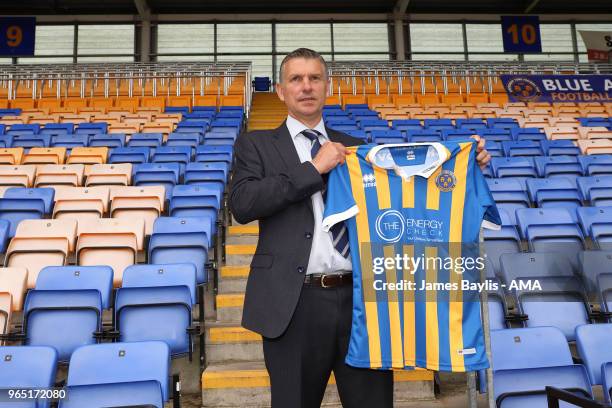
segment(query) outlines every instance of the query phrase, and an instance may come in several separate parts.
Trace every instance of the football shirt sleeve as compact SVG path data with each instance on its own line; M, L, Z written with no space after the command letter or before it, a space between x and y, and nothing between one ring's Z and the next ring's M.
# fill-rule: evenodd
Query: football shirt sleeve
M323 217L323 230L328 232L332 226L340 222L347 220L356 215L359 211L353 196L351 186L348 165L344 163L345 164L339 165L330 172L327 188L327 195Z
M475 185L478 201L481 207L482 221L482 227L489 229L498 230L501 228L502 222L495 202L489 189L484 176L478 165L474 166Z

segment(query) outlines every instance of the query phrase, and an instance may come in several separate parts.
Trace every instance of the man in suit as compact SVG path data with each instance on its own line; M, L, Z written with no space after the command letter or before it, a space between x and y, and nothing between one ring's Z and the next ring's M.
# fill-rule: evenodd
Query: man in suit
M325 60L316 51L300 48L287 55L282 62L276 92L288 109L288 119L276 130L250 132L240 136L236 142L234 172L230 190L230 208L237 221L244 224L259 219L259 242L251 263L245 298L242 323L244 327L262 335L265 364L270 376L273 408L311 408L320 406L330 374L334 372L341 401L345 408L379 407L393 407L393 372L350 367L344 361L348 348L352 318L352 268L348 248L346 229L326 232L321 229L327 175L337 165L344 162L348 146L360 145L360 140L325 127L322 114L329 84ZM479 162L485 165L489 158L481 142Z

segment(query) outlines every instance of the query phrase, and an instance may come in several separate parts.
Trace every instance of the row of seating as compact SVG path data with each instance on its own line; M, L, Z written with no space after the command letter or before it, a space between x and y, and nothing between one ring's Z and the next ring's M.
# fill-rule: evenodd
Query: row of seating
M593 385L602 385L604 401L608 404L612 403L612 354L609 346L609 340L612 335L612 324L579 325L575 330L577 349L581 364L575 363L566 339L560 331L553 327L526 328L495 330L491 331L491 344L494 391L494 398L498 407L540 407L548 406L545 388L551 385L571 392L590 401L594 401Z
M596 155L580 155L574 156L570 155L562 156L526 156L504 157L493 157L487 166L483 171L484 177L494 178L505 178L509 177L522 178L533 178L555 176L563 176L573 178L577 176L587 176L612 175L612 154L598 154ZM561 147L567 151L566 147ZM574 149L576 147L568 147Z
M68 374L65 385L68 398L58 398L60 408L78 408L86 406L114 406L163 407L173 394L171 386L170 353L167 343L159 341L123 342L87 345L77 348L70 358ZM53 347L41 346L0 346L0 387L14 389L21 388L48 389L55 387L58 370L58 353ZM31 405L40 408L50 408L51 399L39 399Z

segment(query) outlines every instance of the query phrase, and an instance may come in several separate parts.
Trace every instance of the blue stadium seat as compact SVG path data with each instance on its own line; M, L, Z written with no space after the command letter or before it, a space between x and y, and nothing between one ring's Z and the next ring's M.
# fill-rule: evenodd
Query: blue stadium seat
M511 130L512 137L516 141L541 141L546 140L546 135L541 129L537 128L516 128Z
M443 140L453 141L458 140L462 140L469 139L475 132L465 129L441 129Z
M174 185L178 184L181 178L181 169L179 163L142 163L134 166L133 171L133 176L132 181L134 186L149 185L163 185L168 193Z
M491 129L478 129L476 133L484 138L488 141L501 142L506 141L510 141L514 140L510 132L511 131L507 129L497 128Z
M491 331L491 350L495 398L497 407L511 408L528 407L548 407L545 387L549 385L568 390L587 398L592 399L591 386L585 366L574 364L566 339L560 331L553 327L543 327L539 328L522 328Z
M44 216L51 214L54 201L55 190L52 188L32 188L12 187L5 190L3 198L10 199L22 199L29 200L38 199L43 201L44 205Z
M161 146L156 149L154 153L151 161L155 163L172 163L170 162L180 163L183 167L188 164L191 160L192 156L192 151L191 147L187 146Z
M3 124L0 124L0 135L5 135L5 131L7 126ZM1 118L1 114L0 116Z
M451 119L424 119L424 128L430 130L451 130L456 128L453 124Z
M216 114L217 108L214 106L200 106L196 105L192 107L192 113L199 112L212 112Z
M560 155L567 156L577 156L581 154L580 149L576 146L572 140L543 140L541 143L543 151L546 156L556 156Z
M0 388L5 389L22 389L26 388L37 389L46 389L54 387L55 383L58 356L56 350L51 347L21 346L0 346ZM8 407L49 408L51 400L45 399L40 399L36 401L25 401L12 403L4 400L3 405Z
M38 132L41 134L48 134L52 136L63 136L74 133L74 123L51 123L46 125Z
M519 128L519 124L517 123L515 119L509 118L486 118L487 126L491 129L510 129Z
M10 228L11 224L9 220L0 219L0 253L3 254L7 251L6 250L10 234Z
M491 264L496 275L499 275L501 270L500 261L500 256L506 253L515 254L521 252L521 239L515 223L514 216L510 216L503 208L498 208L499 213L503 224L499 230L494 230L484 229L484 248L488 258L491 260Z
M59 408L79 408L87 406L106 407L151 406L158 408L163 408L164 402L169 400L170 351L166 343L159 341L129 343L110 343L84 346L77 349L71 357L66 384L69 397L60 401Z
M52 136L50 147L67 147L67 154L69 155L73 147L89 147L89 137L86 135L80 134L69 134L63 135Z
M522 235L528 242L530 249L537 252L561 252L573 256L572 262L574 261L579 251L583 250L585 246L583 233L577 223L577 218L573 212L564 208L530 208L528 209L516 209L516 216Z
M610 124L609 119L605 117L590 117L586 118L578 118L579 121L582 127L608 127Z
M595 304L601 301L597 283L598 277L611 272L610 263L612 260L612 250L588 250L586 251L581 251L578 255L579 274L582 279L590 301Z
M609 362L604 364L601 369L602 371L602 388L606 403L611 404L612 406L612 363Z
M487 124L481 119L456 119L455 121L455 125L457 129L475 130L480 129L487 129Z
M193 112L182 115L182 122L202 121L206 121L208 126L216 116L216 112L214 111L194 110Z
M612 207L581 207L576 210L578 219L581 226L586 235L590 237L594 244L601 249L612 249Z
M370 142L369 137L365 130L357 129L359 130L350 130L342 131L345 133L351 136L362 140L366 142Z
M156 148L162 145L163 141L163 135L160 133L133 133L127 143L127 147L145 147Z
M18 116L21 114L22 110L23 109L17 108L13 109L0 109L0 117L3 116Z
M597 155L579 156L578 159L582 166L584 171L585 176L604 175L612 175L612 155L605 155Z
M207 146L198 146L196 149L196 156L195 158L196 162L224 161L231 165L233 157L233 150L232 146L213 146L209 145Z
M196 119L188 119L182 121L178 123L174 131L178 133L184 132L189 133L197 133L203 135L208 129L210 125L210 121L206 120Z
M538 157L534 158L538 176L543 178L557 176L571 177L571 178L584 175L582 167L578 161L578 158L574 156L554 156L552 157Z
M39 133L40 129L40 124L12 124L6 133L13 136L20 135L35 135Z
M423 128L420 120L416 119L397 119L392 121L392 129L399 130L404 132L408 130L422 130Z
M191 327L191 311L192 305L195 301L196 271L195 264L179 264L182 268L167 269L164 265L147 265L143 267L133 267L125 269L122 287L117 290L115 302L115 328L120 334L120 341L136 341L159 340L167 343L173 356L192 352L193 346L191 335L188 329Z
M576 329L576 347L580 357L587 369L590 381L592 385L602 385L602 368L604 364L612 362L612 347L610 347L610 339L612 339L612 323L606 324L593 324L578 326ZM607 402L611 401L608 394Z
M496 276L493 265L490 258L486 258L485 262L486 280L494 284L497 284L497 290L487 290L488 299L487 303L488 307L490 330L506 329L507 327L506 315L507 307L504 293L502 289L500 279Z
M375 111L371 111L369 110L369 106L366 104L346 104L345 109L348 113L349 111L368 112L373 112L377 113Z
M583 199L589 204L593 206L612 206L612 176L592 176L588 177L579 177L576 179L577 185L581 192Z
M187 106L166 106L164 112L165 113L180 113L184 115L189 113L189 107Z
M103 309L108 309L111 305L111 299L113 284L113 271L111 267L107 266L47 266L40 271L36 282L35 290L97 290L100 294Z
M390 130L389 126L387 121L382 119L365 119L360 121L360 128L367 132L371 132L377 130L381 131L385 131Z
M109 155L108 162L109 164L118 163L125 163L140 164L149 162L151 154L151 149L148 147L117 147L110 150Z
M169 215L172 217L210 217L215 224L221 205L223 190L217 183L207 183L205 184L177 185L172 192L170 199Z
M600 301L600 305L601 311L606 319L607 322L612 323L612 273L603 273L597 276L597 293Z
M397 130L372 130L371 133L372 139L372 143L383 144L400 143L404 143L404 137L401 131Z
M34 147L50 147L51 139L51 135L37 134L11 134L9 131L8 135L12 137L11 147L22 147L26 149Z
M215 130L206 133L204 137L204 145L223 145L232 146L235 142L237 135L234 131L224 131L220 132L215 129Z
M225 111L220 111L215 117L215 119L240 119L240 121L242 121L243 117L244 116L242 111L236 110L223 110ZM233 123L238 123L239 125L242 123L237 121L236 121Z
M332 123L327 125L329 128L342 132L346 132L356 130L361 130L357 124L352 125L346 124Z
M485 140L485 148L489 153L492 157L504 157L504 153L502 147L501 142L492 141L488 140Z
M100 291L91 289L73 290L34 290L28 291L24 306L24 333L26 337L25 345L48 346L54 347L58 352L59 361L67 361L72 353L77 347L87 344L92 344L96 342L94 334L102 329L102 304Z
M15 234L18 225L22 220L31 219L40 219L44 218L46 213L45 208L45 201L39 198L27 199L15 198L17 199L7 198L0 198L0 220L5 220L10 222L9 236L12 238Z
M509 178L495 178L487 179L487 183L498 208L502 208L507 211L510 216L515 220L515 210L519 208L529 208L531 205L531 201L528 195L524 184L519 179Z
M202 135L195 133L170 133L167 140L165 144L167 146L187 146L195 149L199 144L203 142Z
M0 143L0 148L8 148L12 146L12 136L0 135ZM0 125L0 133L1 134L1 130L2 130Z
M191 163L187 164L185 172L184 181L185 184L204 184L208 185L212 184L216 185L223 193L227 181L228 167L225 162L205 162L201 163Z
M440 131L432 130L407 130L406 133L406 141L411 143L422 142L437 142L442 141L442 136Z
M208 261L208 250L213 239L213 220L209 217L159 217L155 222L148 249L148 259L151 264L159 264L174 263L180 259L187 259L196 266L196 279L198 284L208 282L206 265Z
M555 177L544 179L530 179L526 180L527 185L527 189L533 203L538 207L546 208L551 207L557 207L566 208L573 211L582 204L581 197L575 183L569 179L562 177Z
M95 123L81 123L76 127L75 133L80 134L84 133L89 135L100 134L106 134L108 129L108 124L105 122L99 122Z
M533 158L529 157L493 157L491 160L491 166L494 176L498 178L509 177L536 178L537 174Z
M100 133L90 137L89 142L89 147L104 147L113 148L124 147L126 143L126 135L117 133L111 134L104 134Z
M520 141L506 141L502 142L502 146L504 153L506 157L525 156L542 156L544 153L539 141L525 140Z

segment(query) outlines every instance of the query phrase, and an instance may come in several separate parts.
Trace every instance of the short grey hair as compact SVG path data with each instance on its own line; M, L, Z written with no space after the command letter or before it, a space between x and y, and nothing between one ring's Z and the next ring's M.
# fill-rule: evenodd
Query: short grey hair
M305 48L298 48L285 56L281 63L279 71L279 82L282 82L283 76L283 71L286 63L291 60L296 58L311 59L316 59L320 61L323 66L325 78L327 78L328 74L328 70L326 62L322 56L317 52L311 49Z

